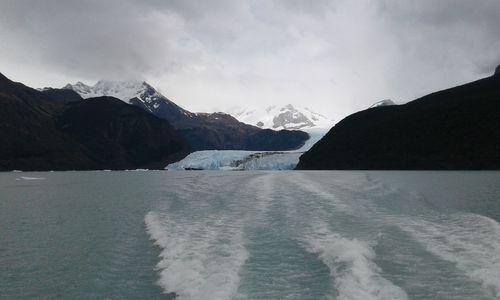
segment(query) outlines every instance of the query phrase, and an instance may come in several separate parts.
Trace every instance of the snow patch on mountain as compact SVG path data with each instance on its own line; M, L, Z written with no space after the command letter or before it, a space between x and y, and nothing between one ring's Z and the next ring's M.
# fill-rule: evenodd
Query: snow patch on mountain
M80 82L72 85L68 84L63 88L72 89L82 96L84 99L93 97L108 96L115 97L127 102L131 99L138 98L145 101L149 101L158 94L150 85L143 81L122 81L100 80L93 87Z
M183 109L167 98L160 93L145 81L123 81L101 80L94 85L92 87L81 82L77 82L76 84L68 84L62 88L67 89L72 89L85 99L90 98L104 96L109 96L117 98L127 103L141 107L151 112L160 117L165 114L172 116L172 118L177 118L174 116L180 114L189 117L193 117L195 114Z
M235 107L226 111L240 121L249 124L263 128L268 128L276 130L289 129L294 130L312 128L331 128L335 122L331 119L321 114L317 113L306 107L297 108L290 104L283 106L276 106L276 105L258 108L252 107Z
M382 100L375 103L368 108L371 108L385 106L390 106L395 105L397 104L393 102L393 101L389 99L384 99L386 100Z

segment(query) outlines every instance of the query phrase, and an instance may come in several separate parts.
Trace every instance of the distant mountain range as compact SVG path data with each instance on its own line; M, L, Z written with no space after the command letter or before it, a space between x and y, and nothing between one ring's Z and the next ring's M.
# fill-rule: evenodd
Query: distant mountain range
M224 113L193 113L183 109L162 95L145 82L124 82L100 81L94 86L88 86L82 83L66 86L62 89L47 88L37 90L12 81L0 74L0 140L0 171L11 170L79 170L110 169L118 170L144 168L163 169L167 164L180 160L192 151L208 149L254 150L275 151L289 150L301 147L310 136L305 132L284 130L278 131L263 129L243 123Z
M182 108L164 96L147 83L142 81L108 81L100 80L93 87L79 82L73 85L69 84L63 88L75 91L84 98L99 96L112 96L150 112L158 117L169 121L191 145L193 151L204 150L271 150L278 151L296 149L303 145L309 137L306 133L299 131L282 130L278 131L260 128L239 121L227 113L193 113ZM285 129L276 127L275 129Z
M333 121L325 116L305 108L297 108L292 105L275 106L259 109L233 109L236 118L226 113L193 113L182 108L164 96L147 83L140 81L117 82L113 81L100 81L92 87L79 82L60 89L47 88L36 90L11 80L0 73L0 170L80 170L113 169L118 170L143 168L162 169L168 164L180 160L193 151L208 150L282 151L300 148L310 136L300 129L311 131L330 127ZM411 170L500 169L500 66L492 76L465 85L434 93L403 105L397 105L390 100L379 101L366 110L351 115L339 122L317 143L301 157L296 169L348 169Z
M277 130L284 129L293 129L297 130L301 129L320 128L331 128L335 124L333 120L321 114L315 112L306 107L297 108L290 104L283 106L270 106L258 108L259 107L235 107L226 111L240 121L249 124L262 128L268 128Z
M500 169L500 67L498 67L494 76L467 84L431 94L403 105L377 105L369 109L350 115L338 123L317 143L301 157L296 169L337 169L388 170L392 169L423 170Z

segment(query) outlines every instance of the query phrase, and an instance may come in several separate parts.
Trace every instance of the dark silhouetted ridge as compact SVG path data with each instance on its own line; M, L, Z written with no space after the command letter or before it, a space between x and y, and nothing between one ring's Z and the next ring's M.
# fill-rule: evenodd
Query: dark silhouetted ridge
M45 88L41 92L50 98L54 101L56 101L66 103L80 101L84 99L79 95L79 94L72 90L64 89Z
M15 170L79 170L112 169L163 168L169 163L180 159L188 153L189 149L187 144L167 121L160 119L141 109L127 104L115 98L101 98L84 100L78 100L79 96L71 91L39 91L11 81L4 76L0 76L0 147L0 171Z
M331 129L328 134L301 157L297 169L378 169L382 170L395 169L418 169L441 170L476 169L500 169L500 76L495 75L491 77L429 95L403 105L377 107L356 113L347 117Z

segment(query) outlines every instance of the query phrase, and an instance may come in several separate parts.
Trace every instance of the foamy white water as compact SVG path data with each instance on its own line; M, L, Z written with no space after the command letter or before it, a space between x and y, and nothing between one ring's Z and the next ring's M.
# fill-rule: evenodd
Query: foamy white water
M45 180L45 178L43 177L34 177L22 176L16 179L19 180Z
M204 208L191 217L191 211L173 209L171 205L158 212L149 212L145 219L150 236L162 249L158 266L160 277L158 282L166 293L177 293L180 299L199 299L203 295L207 299L273 299L282 297L289 299L397 299L426 298L441 287L434 285L416 295L424 268L431 268L436 257L450 269L451 275L447 282L454 288L441 292L439 299L467 299L473 293L479 298L499 297L500 226L493 219L474 214L441 214L426 206L425 197L412 191L405 192L374 179L372 174L362 176L331 178L296 172L283 175L275 172L265 173L249 173L239 176L245 179L233 181L231 175L221 177L211 185L210 173L200 173L196 184L207 192L196 191L207 198L200 201L185 195L190 191L183 189L179 197L187 200L191 209L197 204ZM394 213L393 207L383 202L397 196L415 205L417 215ZM387 241L401 243L407 249L423 247L423 253L403 253L394 248L378 254L379 249L387 249ZM425 256L431 259L422 265L422 271L413 271L415 261L425 261ZM393 273L397 270L393 265L409 269L400 275ZM387 229L396 230L395 236L386 234ZM465 293L456 288L461 285ZM410 241L404 233L410 234ZM216 191L227 190L223 194Z
M465 275L481 284L485 290L493 296L500 298L500 226L495 220L481 215L466 213L458 213L450 215L445 215L437 216L430 220L414 220L402 222L400 226L414 236L416 240L423 244L427 250L443 259L454 263Z
M308 251L316 253L319 257L330 269L331 275L338 293L337 299L408 299L405 291L388 280L381 275L382 270L374 261L376 255L373 249L367 241L358 240L344 237L339 234L331 232L326 224L316 224L313 232L309 233L305 239L308 245Z
M168 220L168 216L150 212L145 218L148 233L158 246L162 247L161 259L157 266L160 271L160 278L158 283L166 292L173 291L182 299L231 299L236 296L239 280L238 272L248 255L242 243L241 230L237 224L228 224L218 218L202 220L188 224L172 222Z

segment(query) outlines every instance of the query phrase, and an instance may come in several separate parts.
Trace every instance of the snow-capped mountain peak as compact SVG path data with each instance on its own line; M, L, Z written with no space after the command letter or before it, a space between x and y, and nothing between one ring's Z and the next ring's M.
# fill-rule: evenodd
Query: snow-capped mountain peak
M143 81L123 81L99 80L93 87L80 82L73 85L69 84L63 88L72 89L78 93L84 98L87 98L103 96L112 96L127 102L131 99L135 98L149 103L155 96L157 97L161 96L156 90L147 83Z
M73 90L79 94L85 99L94 97L109 96L117 98L125 102L145 109L160 117L169 116L169 120L175 121L184 118L192 118L194 114L178 106L160 93L145 81L138 81L134 80L126 81L100 80L92 87L81 82L74 84L67 84L64 88Z
M278 106L274 105L262 108L246 108L236 107L228 111L228 112L240 121L246 123L263 128L269 128L277 130L284 129L296 129L319 128L329 128L333 126L334 121L331 119L321 114L315 112L306 107L297 108L291 104L288 104L283 106Z
M176 124L188 124L197 115L181 108L161 94L145 81L123 81L99 80L95 85L91 86L81 82L66 85L64 88L73 90L85 99L90 98L104 96L110 96L120 99L125 102L142 108L153 113L157 116L164 118ZM235 117L238 121L262 128L268 128L276 130L287 129L295 130L299 129L320 128L331 128L333 125L333 120L306 107L298 108L290 104L282 106L272 105L272 106L257 108L235 108L226 112Z

